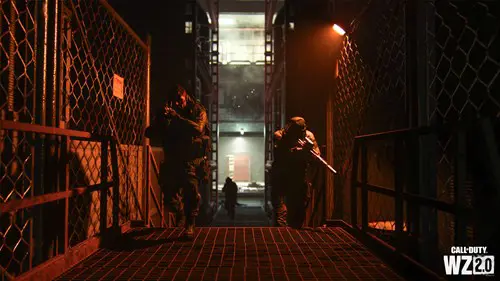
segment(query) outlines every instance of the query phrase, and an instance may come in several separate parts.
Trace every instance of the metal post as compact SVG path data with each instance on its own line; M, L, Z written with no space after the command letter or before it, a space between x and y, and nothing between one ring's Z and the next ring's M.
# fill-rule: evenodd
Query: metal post
M435 94L435 87L430 83L429 78L435 77L435 71L432 66L435 59L435 41L433 36L427 36L428 32L434 32L435 28L435 19L434 0L429 1L416 1L417 25L417 42L418 50L416 54L418 57L416 66L418 70L417 77L418 81L415 85L419 96L419 126L429 126L435 120L431 120L431 112L435 111L436 104L431 96ZM419 150L419 194L426 197L432 198L436 198L437 194L437 161L438 161L436 148L437 144L437 137L434 133L429 135L420 137ZM427 266L431 266L434 262L434 250L438 248L437 212L426 207L419 209L419 222L420 242L418 255L422 263Z
M427 104L426 106L427 87L425 73L426 52L425 45L426 28L424 18L422 18L425 14L422 10L423 5L421 1L411 0L406 2L405 12L406 22L406 91L409 111L408 118L408 127L426 126L426 122L421 122L425 119ZM410 158L408 162L410 166L407 182L409 191L415 194L419 194L419 186L422 179L420 174L422 157L421 153L423 149L428 149L417 144L421 136L414 136L408 144L412 147L406 150ZM406 207L407 213L407 218L406 222L408 230L411 234L412 239L418 237L420 220L420 208L416 205L408 202ZM414 256L418 256L418 240L413 242L407 243Z
M419 135L410 135L405 151L408 158L408 167L407 169L408 173L405 181L407 185L407 191L413 194L419 194L420 174L419 164L420 159L419 158L421 149L419 145ZM420 226L420 206L411 201L406 201L406 209L407 215L406 224L409 238L412 238L406 244L410 255L416 257L418 256L419 243L418 238L420 234L419 224Z
M100 234L104 237L106 234L107 226L108 202L107 204L108 196L108 188L100 190ZM109 140L106 138L104 138L101 143L101 184L104 184L108 182L108 150Z
M150 142L149 138L144 137L143 153L144 173L144 181L145 179L144 188L144 215L145 225L148 226L150 225L150 203L149 205L150 197L151 175L150 163L151 165L150 156ZM146 82L145 105L146 108L145 113L145 126L144 130L150 126L150 86L151 64L151 57L152 39L150 35L148 35L147 40L147 59Z
M396 248L397 250L401 250L401 247L404 245L401 240L403 232L404 214L403 189L404 191L404 173L405 173L403 165L404 165L402 152L403 150L403 139L397 138L394 144L394 156L395 162L394 177L395 199L394 197L395 207L394 212L395 222Z
M265 96L264 101L264 122L265 129L264 133L265 143L265 152L264 167L273 159L272 151L273 153L273 124L274 114L273 108L274 102L273 93L271 93L271 88L273 68L272 63L273 65L272 26L272 4L273 0L265 0L265 27L264 40L265 50L264 56L265 60L264 69ZM267 212L267 203L268 199L267 196L270 184L270 175L269 171L265 171L265 198L264 207Z
M9 41L9 64L8 69L9 67L8 78L8 86L7 96L8 112L10 113L14 112L14 101L15 79L15 62L16 44L15 40L16 36L15 37L16 31L16 24L18 15L15 7L16 3L14 0L11 0L10 11L10 16L9 20L10 22L9 27L9 31L11 38ZM12 118L10 115L6 118Z
M368 173L368 161L367 148L366 144L363 140L361 143L361 210L362 230L367 233L368 229L368 189L367 185L368 179L367 177Z
M42 12L39 18L38 26L37 46L42 46L41 51L37 51L37 76L36 80L38 85L37 88L36 113L35 111L36 123L45 127L46 123L46 109L47 87L47 58L48 48L47 44L48 36L48 0L43 0L40 4L39 10ZM34 166L35 167L34 180L34 195L40 195L44 194L45 170L45 135L37 135ZM43 209L41 205L35 208L34 223L34 241L35 247L34 265L40 264L43 260L43 250L44 242L43 231L44 227L43 222Z
M191 72L192 77L191 92L192 96L196 98L197 90L197 85L196 87L198 76L198 64L197 60L198 54L198 44L197 46L198 38L198 12L197 1L190 1L191 8L192 26L192 49L193 47L192 54L192 74Z
M465 190L467 170L466 155L466 134L464 129L460 128L455 136L456 154L454 166L454 190L455 204L457 208L466 206L466 197ZM467 239L467 226L465 218L458 212L455 216L454 234L455 240L454 245L466 245Z
M113 177L112 198L113 204L112 215L113 219L112 224L113 231L117 231L119 228L119 213L120 193L119 195L120 184L119 180L120 178L119 174L118 159L118 152L117 150L121 148L117 146L117 142L112 138L110 142L109 140L111 151L112 173Z
M70 91L69 85L62 82L65 80L64 74L69 72L69 64L66 64L68 68L64 69L64 60L70 60L70 57L66 53L62 53L62 48L57 50L59 52L60 57L58 69L59 69L59 82L58 89L59 93L58 95L59 99L58 104L59 109L58 113L59 121L58 127L65 129L69 129L69 106L69 102L65 93L69 93ZM61 137L61 163L63 163L61 170L61 177L64 190L69 192L70 188L70 137ZM67 41L67 47L69 50L71 39L70 20L67 14L63 12L63 6L60 8L61 12L59 36L60 41L59 46L63 46L63 41L66 35ZM69 198L64 198L64 230L63 253L67 252L69 245Z
M218 45L219 37L219 27L218 18L213 19L213 28L211 36L211 64L212 86L213 86L210 110L210 123L212 147L211 160L215 167L211 172L211 187L210 200L213 205L212 208L212 215L214 215L217 210L218 206L218 150L219 128L218 123L219 117L218 113L219 101L218 93L219 75L219 43ZM219 11L219 1L214 0L212 8L213 8L212 14L216 17L218 17Z
M352 159L351 182L351 195L350 193L351 199L351 223L352 227L357 228L358 228L357 223L357 199L358 179L357 181L358 176L358 172L359 166L358 168L359 160L359 142L356 140L354 140L352 155Z

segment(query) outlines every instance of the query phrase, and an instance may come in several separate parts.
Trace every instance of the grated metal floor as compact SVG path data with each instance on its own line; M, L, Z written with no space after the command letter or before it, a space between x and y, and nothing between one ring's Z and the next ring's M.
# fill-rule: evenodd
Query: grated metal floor
M215 227L264 227L270 225L268 217L264 210L262 206L237 206L235 209L235 220L230 219L227 212L224 208L220 208L216 214L210 226Z
M182 229L178 228L166 229L135 229L125 235L116 248L100 250L55 280L236 280L240 281L255 280L403 280L387 266L345 230L339 227L321 228L314 230L295 230L287 228L265 227L207 227L197 229L195 241L184 241L180 237Z

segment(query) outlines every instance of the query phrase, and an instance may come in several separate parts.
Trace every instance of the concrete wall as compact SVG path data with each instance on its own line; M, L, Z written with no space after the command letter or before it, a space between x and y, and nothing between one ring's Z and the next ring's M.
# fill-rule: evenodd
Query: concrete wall
M219 146L218 159L219 157L218 169L219 183L222 184L227 176L226 171L226 156L231 154L236 155L242 153L248 154L250 159L250 168L251 170L250 175L251 181L258 182L264 182L264 137L242 136L240 137L220 137L219 142Z

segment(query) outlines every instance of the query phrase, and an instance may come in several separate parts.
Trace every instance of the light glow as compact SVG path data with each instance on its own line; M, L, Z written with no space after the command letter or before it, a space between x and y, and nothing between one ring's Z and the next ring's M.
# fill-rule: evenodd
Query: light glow
M338 34L341 36L344 36L346 32L345 31L345 30L336 24L333 25L333 30Z
M235 23L235 19L233 18L222 17L220 18L219 19L219 25L234 25Z
M212 24L212 21L209 13L207 11L206 14L208 21L209 24Z
M240 136L241 137L238 137L234 138L231 151L234 153L242 153L247 152L247 143L245 140L245 138Z
M368 223L368 227L373 228L380 230L389 231L395 231L395 221L374 221ZM407 227L405 222L403 222L403 231L407 231Z

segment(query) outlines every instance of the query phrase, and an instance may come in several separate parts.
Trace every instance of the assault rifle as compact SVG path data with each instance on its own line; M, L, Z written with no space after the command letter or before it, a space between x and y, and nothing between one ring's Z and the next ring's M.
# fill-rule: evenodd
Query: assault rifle
M300 147L305 150L308 150L314 158L321 162L324 166L326 166L329 170L335 174L337 174L337 171L330 165L318 154L314 151L314 142L308 138L306 137L303 139L299 139L298 142L299 147Z

